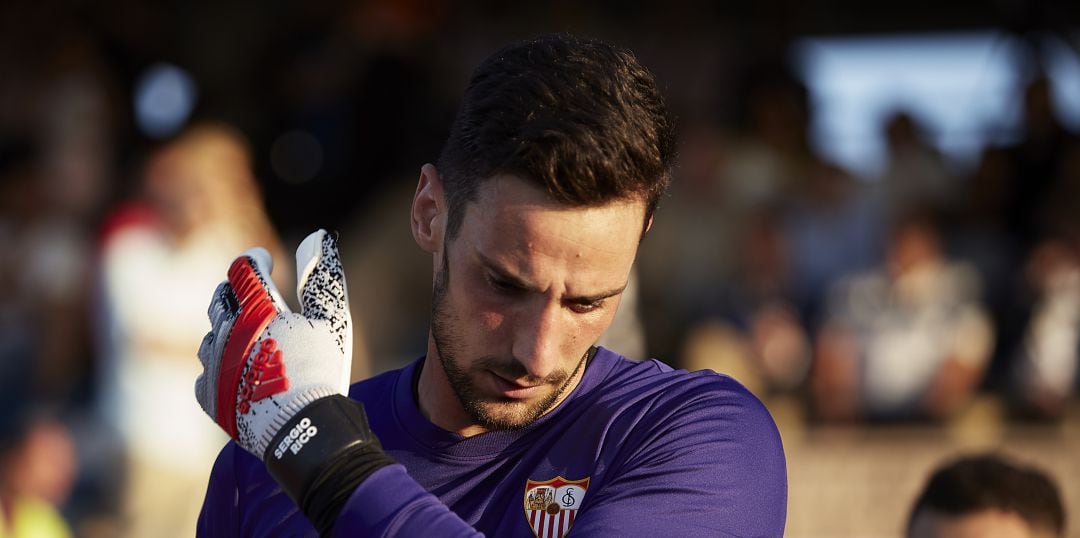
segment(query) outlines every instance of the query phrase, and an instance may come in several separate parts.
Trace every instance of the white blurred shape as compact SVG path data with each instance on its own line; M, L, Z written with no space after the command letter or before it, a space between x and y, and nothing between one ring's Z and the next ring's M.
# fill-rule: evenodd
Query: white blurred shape
M161 139L176 133L187 122L195 105L197 94L197 87L192 77L180 67L166 63L159 63L151 66L143 72L136 83L134 104L136 121L140 130L149 137Z
M1011 142L1018 134L1022 115L1021 93L1027 74L1016 38L994 32L981 32L890 37L822 37L803 39L792 48L794 66L810 92L814 112L810 135L812 145L821 155L867 178L876 178L884 168L885 146L880 127L891 113L905 109L926 126L932 143L959 166L974 165L982 149L989 144ZM1043 61L1052 82L1054 104L1060 120L1075 130L1080 125L1080 61L1059 41L1048 39Z

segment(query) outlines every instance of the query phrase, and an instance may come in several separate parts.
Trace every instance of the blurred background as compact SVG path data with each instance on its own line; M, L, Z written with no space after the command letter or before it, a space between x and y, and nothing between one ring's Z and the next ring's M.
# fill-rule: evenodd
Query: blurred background
M507 42L554 30L584 33L630 48L653 70L677 118L681 139L674 184L639 255L635 286L605 344L634 358L657 357L683 369L709 368L735 376L766 402L778 422L789 457L789 537L899 536L919 487L942 460L970 451L999 450L1046 470L1059 484L1070 519L1067 535L1080 537L1080 417L1077 399L1080 315L1080 3L1062 1L775 1L717 3L698 0L522 3L425 0L175 2L15 0L0 4L0 431L0 518L4 529L34 529L38 536L191 536L212 460L225 439L197 406L192 390L208 298L234 255L255 244L276 254L275 280L289 290L292 247L317 226L340 231L357 332L353 376L358 379L401 365L425 352L431 264L412 243L406 216L421 164L435 161L472 68Z

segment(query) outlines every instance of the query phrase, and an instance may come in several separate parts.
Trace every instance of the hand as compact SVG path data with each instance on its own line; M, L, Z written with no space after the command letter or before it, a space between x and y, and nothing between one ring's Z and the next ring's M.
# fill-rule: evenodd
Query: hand
M260 459L266 459L272 439L289 420L308 404L335 394L346 395L350 381L352 330L344 277L334 237L323 229L306 236L296 251L297 295L302 305L300 314L291 312L270 278L272 261L268 252L260 247L248 250L231 264L227 280L219 285L212 298L208 313L212 327L199 348L198 355L204 370L195 383L196 396L201 406L240 446ZM281 443L271 450L299 449L309 437L300 431L291 444Z

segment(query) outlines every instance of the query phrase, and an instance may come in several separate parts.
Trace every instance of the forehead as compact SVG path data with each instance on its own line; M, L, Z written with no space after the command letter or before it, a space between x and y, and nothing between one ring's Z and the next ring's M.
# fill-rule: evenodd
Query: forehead
M911 535L916 536L960 538L1040 538L1047 535L1034 531L1024 519L1015 512L996 509L985 509L970 513L956 515L946 514L930 509L920 511L913 523Z
M522 270L532 269L531 264L552 263L574 270L610 271L627 275L634 258L644 224L645 202L641 199L619 200L596 206L569 206L553 200L545 191L517 177L502 174L480 184L475 201L466 205L461 234L483 255L504 262L520 265Z

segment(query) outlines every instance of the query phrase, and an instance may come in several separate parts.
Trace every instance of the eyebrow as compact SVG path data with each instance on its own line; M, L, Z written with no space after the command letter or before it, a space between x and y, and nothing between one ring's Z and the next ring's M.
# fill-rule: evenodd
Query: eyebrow
M496 277L508 284L526 291L537 293L542 293L540 289L534 285L511 273L493 260L479 251L475 251L485 268L495 274ZM586 304L595 303L608 298L621 294L628 287L628 283L617 288L591 295L566 297L562 300L577 304Z

